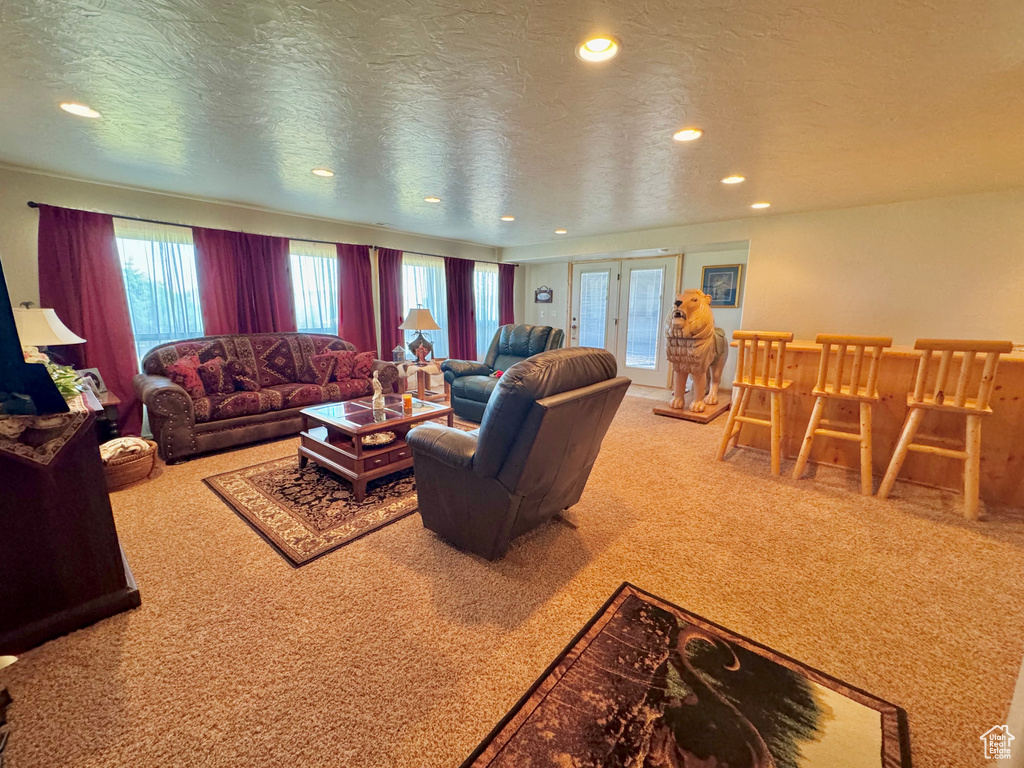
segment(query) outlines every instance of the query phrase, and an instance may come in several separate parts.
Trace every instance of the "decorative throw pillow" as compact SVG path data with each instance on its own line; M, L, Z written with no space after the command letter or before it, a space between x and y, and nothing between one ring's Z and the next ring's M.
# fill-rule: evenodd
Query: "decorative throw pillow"
M348 380L352 378L356 354L355 352L343 350L329 352L336 360L333 375L333 380L339 382Z
M291 383L296 383L300 381L301 365L301 359L296 357L296 349L292 347L291 339L286 337L279 339L264 349L254 349L257 353L257 363L260 380L269 385Z
M165 371L170 380L184 389L191 399L196 400L206 397L206 391L198 370L200 363L198 356L193 354L181 358L165 367Z
M200 377L207 395L222 394L229 394L235 391L234 382L228 371L224 359L220 357L214 357L198 367Z
M226 370L231 379L235 391L257 391L261 389L256 375L248 366L237 360L231 360L226 363Z
M310 364L315 376L312 382L322 387L326 385L331 379L331 376L334 371L337 358L333 353L324 353L323 354L313 355L310 358Z
M368 379L372 377L372 368L375 357L375 353L371 352L362 352L355 355L352 377L359 379Z

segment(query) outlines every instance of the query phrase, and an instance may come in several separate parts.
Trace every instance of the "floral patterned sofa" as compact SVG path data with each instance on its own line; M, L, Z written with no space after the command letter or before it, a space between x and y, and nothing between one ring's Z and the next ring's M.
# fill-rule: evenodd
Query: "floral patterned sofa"
M390 391L399 374L394 364L373 359L373 353L356 353L354 346L336 336L295 333L278 333L204 337L156 346L142 359L143 372L134 378L135 389L148 411L150 424L161 458L171 463L195 454L300 432L302 426L301 409L316 404L357 398L371 394L372 371L377 371L385 391ZM186 378L191 365L202 378Z

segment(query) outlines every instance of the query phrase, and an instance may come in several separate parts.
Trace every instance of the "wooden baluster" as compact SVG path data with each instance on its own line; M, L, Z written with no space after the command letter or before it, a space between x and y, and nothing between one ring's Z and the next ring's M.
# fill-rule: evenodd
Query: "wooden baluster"
M849 393L855 396L859 395L860 389L860 382L862 365L865 347L856 345L854 355L853 368L851 374Z
M883 347L875 347L873 351L866 387L866 394L873 397L877 395L877 382L880 362L883 351Z
M770 379L769 375L771 360L773 343L770 339L765 342L765 349L761 374L762 384L768 386Z
M953 354L953 350L947 350L942 353L936 378L933 398L936 403L940 404L944 402L945 394L947 388L951 362Z
M759 340L755 338L756 339L752 339L752 349L748 383L755 384L755 380L757 367L760 344Z
M738 351L736 372L734 378L734 383L740 383L743 379L744 364L746 345L746 340L742 339L738 339Z
M932 354L932 350L924 350L921 355L913 397L914 401L919 402L923 402L926 383L928 375L928 370Z
M859 403L860 417L860 448L861 470L861 489L863 495L870 496L873 490L872 465L872 403L863 401Z
M775 369L775 375L774 386L781 388L784 380L783 376L785 364L786 349L787 343L785 340L780 340L778 348L777 359Z
M818 375L815 387L816 390L822 391L826 388L829 359L831 348L830 343L824 343L822 348L818 371Z
M836 371L834 380L833 391L837 393L841 391L842 380L846 362L847 344L839 344L836 356Z
M989 407L989 403L994 385L994 379L999 358L999 353L989 352L986 357L976 405L979 410L983 410Z
M961 366L954 403L956 407L963 407L966 401L967 395L967 389L973 368L976 355L976 351L966 351Z

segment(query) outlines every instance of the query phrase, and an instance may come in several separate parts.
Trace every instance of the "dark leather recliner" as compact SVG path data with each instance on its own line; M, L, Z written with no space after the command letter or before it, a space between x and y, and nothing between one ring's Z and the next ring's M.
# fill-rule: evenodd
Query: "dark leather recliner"
M490 375L496 370L505 371L524 359L548 350L562 348L564 341L564 331L549 326L517 325L508 324L498 328L483 362L455 360L446 360L440 365L451 391L451 404L457 416L477 422L481 421L488 402L498 380Z
M431 422L412 429L406 437L413 454L420 513L424 526L463 549L493 560L504 554L513 539L574 505L580 498L608 428L631 381L617 376L616 358L605 350L578 347L545 352L513 366L500 378L478 430L469 433Z

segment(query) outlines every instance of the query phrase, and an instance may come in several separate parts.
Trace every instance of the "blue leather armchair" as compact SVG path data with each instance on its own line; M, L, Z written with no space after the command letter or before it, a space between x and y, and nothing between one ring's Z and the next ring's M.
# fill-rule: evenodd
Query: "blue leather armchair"
M441 363L441 369L450 388L452 408L459 417L477 422L482 420L484 411L499 380L491 375L495 370L506 371L515 364L544 351L561 348L564 343L564 331L549 326L517 325L510 324L499 327L493 339L483 362L455 360L447 360Z

